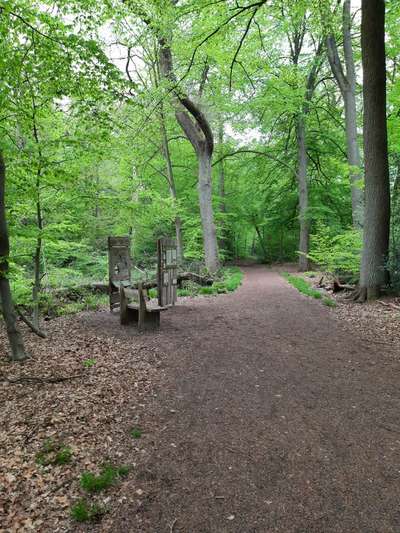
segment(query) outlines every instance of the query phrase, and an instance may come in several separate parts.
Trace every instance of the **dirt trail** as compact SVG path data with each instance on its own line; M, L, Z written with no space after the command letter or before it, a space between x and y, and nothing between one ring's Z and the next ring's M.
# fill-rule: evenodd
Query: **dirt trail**
M244 285L235 293L218 297L188 300L162 316L162 329L152 341L161 343L165 352L164 374L147 420L152 433L146 436L149 454L146 463L138 466L137 476L125 490L134 493L139 485L144 493L138 506L123 504L103 522L102 531L174 533L357 532L400 532L400 364L381 352L379 345L373 346L346 332L321 303L302 296L277 274L260 267L245 268Z

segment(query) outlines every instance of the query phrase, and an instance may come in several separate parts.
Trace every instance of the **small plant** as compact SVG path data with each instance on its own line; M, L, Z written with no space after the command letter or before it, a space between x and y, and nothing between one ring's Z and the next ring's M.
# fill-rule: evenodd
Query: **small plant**
M81 498L71 509L71 517L79 522L97 521L104 515L105 511L104 507L97 504L90 504L85 500Z
M328 297L324 297L323 300L323 304L329 307L333 307L332 308L337 306L336 301Z
M112 466L105 466L99 475L96 475L90 472L86 472L81 475L80 482L81 487L87 492L92 493L96 493L108 488L112 485L121 477L125 477L129 471L129 467L125 466L116 467Z
M61 450L57 452L53 461L53 464L58 465L63 465L71 462L72 458L72 453L71 449L67 446L61 449Z
M57 443L50 439L48 439L43 445L40 451L36 455L36 463L43 466L54 465L63 465L71 462L72 458L72 452L71 448L67 446L62 443Z
M93 358L90 358L83 360L83 366L87 368L90 368L96 364L96 360Z
M131 436L136 439L137 439L141 438L142 434L142 431L138 428L133 428L131 431Z

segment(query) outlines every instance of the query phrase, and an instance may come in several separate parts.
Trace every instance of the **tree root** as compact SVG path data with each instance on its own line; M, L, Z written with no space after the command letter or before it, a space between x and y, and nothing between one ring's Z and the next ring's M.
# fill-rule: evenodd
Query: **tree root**
M25 324L37 335L42 338L47 338L47 335L33 324L22 312L18 306L16 306L16 310L18 314L18 315Z
M0 375L0 381L4 381L12 384L25 383L59 383L78 378L84 375L83 373L79 374L70 376L42 377L26 376L22 376L18 378L9 378L3 374Z

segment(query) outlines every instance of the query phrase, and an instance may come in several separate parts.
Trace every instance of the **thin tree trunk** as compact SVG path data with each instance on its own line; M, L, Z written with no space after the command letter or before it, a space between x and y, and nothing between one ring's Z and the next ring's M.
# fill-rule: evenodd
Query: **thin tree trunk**
M9 280L8 278L9 264L8 260L9 256L9 244L8 229L6 220L5 203L5 191L6 169L2 152L0 150L0 296L2 312L6 326L9 341L11 349L11 359L17 361L24 361L27 357L22 337L17 327L17 318L12 298Z
M299 260L298 265L300 271L307 271L309 267L308 252L309 254L309 231L308 208L308 191L307 160L306 135L304 116L299 116L297 122L296 129L296 133L298 153L298 166L297 173L299 197L299 221L300 225L299 246Z
M263 255L263 260L265 261L267 258L267 251L265 246L264 237L259 228L257 224L255 224L255 227L256 233L258 237L261 249L262 249Z
M38 150L38 164L36 178L36 207L37 227L38 233L36 241L36 245L34 259L34 283L32 291L33 307L33 323L36 328L39 329L39 297L41 289L41 266L42 244L42 239L43 221L40 190L41 182L42 160L42 155L36 121L36 108L33 98L33 131L34 137Z
M165 115L161 107L160 118L160 124L162 143L162 148L166 166L166 173L170 194L176 204L177 197L175 182L170 151L165 123ZM177 215L175 218L175 228L177 247L177 255L178 263L181 264L183 259L183 250L182 227L182 223L181 218Z
M386 103L385 29L385 5L384 0L362 0L362 13L361 36L362 58L364 81L363 87L364 105L364 147L365 169L365 213L361 267L359 300L378 298L381 288L387 280L385 265L388 253L390 221L390 195L387 138Z
M343 44L346 72L344 72L337 48L335 37L332 35L328 36L327 41L328 59L334 76L341 92L344 103L345 111L345 123L346 137L347 157L350 173L352 208L352 215L353 225L356 229L360 229L363 224L363 192L360 186L360 182L361 176L360 172L361 160L357 137L357 117L356 94L356 77L352 44L351 29L351 0L345 0L343 7Z

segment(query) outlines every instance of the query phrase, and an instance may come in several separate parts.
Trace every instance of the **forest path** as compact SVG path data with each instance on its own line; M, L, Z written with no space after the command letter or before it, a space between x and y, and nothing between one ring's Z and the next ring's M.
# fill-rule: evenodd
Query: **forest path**
M323 305L298 293L278 274L259 266L245 269L244 284L234 293L214 298L190 299L162 316L162 330L155 336L165 351L164 372L150 416L155 431L148 437L149 455L145 465L141 465L130 489L134 493L139 485L144 492L138 509L123 505L104 523L104 530L115 532L198 533L333 532L400 532L400 419L399 364L377 348L346 332Z

